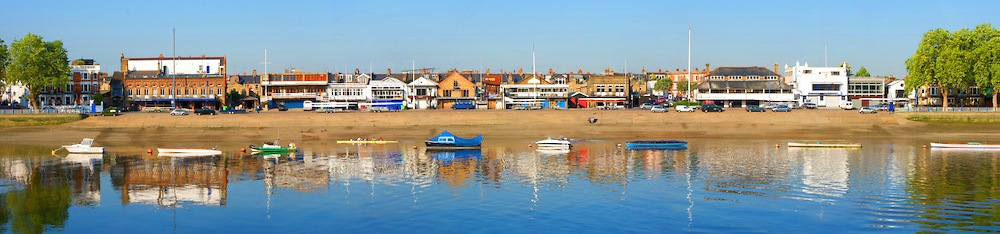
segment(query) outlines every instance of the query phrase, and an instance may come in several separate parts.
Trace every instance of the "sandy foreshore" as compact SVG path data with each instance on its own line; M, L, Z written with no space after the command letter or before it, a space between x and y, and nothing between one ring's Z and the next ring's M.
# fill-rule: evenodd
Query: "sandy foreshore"
M739 139L879 139L892 140L901 139L939 141L1000 141L997 125L925 123L907 120L904 114L859 114L855 111L829 110L796 110L789 113L749 113L739 109L729 109L723 113L652 113L646 110L541 110L529 111L495 110L462 111L448 110L411 110L400 112L371 113L367 112L333 113L318 113L295 110L287 112L274 111L232 115L198 116L171 116L165 113L129 113L115 117L98 116L60 125L44 126L0 128L0 144L33 145L47 145L77 141L85 137L96 138L100 142L116 142L120 144L138 144L167 141L188 142L220 141L225 142L258 142L278 137L295 142L323 142L362 137L408 140L426 139L444 130L463 136L482 134L488 139L539 139L549 136L563 136L578 139L679 139L702 138ZM594 124L588 123L587 119L592 116L600 120Z

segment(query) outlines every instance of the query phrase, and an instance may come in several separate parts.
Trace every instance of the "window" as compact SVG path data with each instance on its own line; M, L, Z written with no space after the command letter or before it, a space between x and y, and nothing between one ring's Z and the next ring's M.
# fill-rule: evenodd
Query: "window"
M443 96L446 97L450 97L452 96L451 91L452 90L443 90Z
M812 70L803 70L803 73L806 74L812 74Z
M417 95L420 96L426 96L427 94L427 89L417 89L416 92Z
M970 87L969 90L969 94L972 95L977 95L979 94L978 87Z
M839 76L840 74L840 72L838 71L833 71L832 70L831 75Z
M469 97L469 90L462 90L462 97Z
M817 91L836 91L840 90L840 84L812 84L812 90Z
M939 91L937 86L933 86L929 88L929 91L930 95L939 95Z
M459 84L457 80L456 80L454 81L453 82L453 87L456 89L458 89Z

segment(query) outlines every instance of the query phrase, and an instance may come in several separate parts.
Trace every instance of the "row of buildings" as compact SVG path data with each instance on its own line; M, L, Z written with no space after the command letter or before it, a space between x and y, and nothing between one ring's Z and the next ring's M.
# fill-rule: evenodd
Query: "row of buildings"
M500 109L589 108L609 106L634 106L642 103L684 98L689 92L679 85L685 80L693 80L690 99L731 107L777 103L803 104L812 102L821 107L835 107L845 102L865 106L886 102L941 105L941 94L935 86L926 86L907 96L903 88L904 82L893 77L852 77L848 65L815 67L796 62L794 66L785 65L783 73L776 63L773 68L755 66L723 67L713 68L707 64L704 69L664 71L647 71L644 67L642 73L620 73L609 69L597 74L581 71L565 73L547 72L526 75L523 70L507 72L449 70L445 73L424 69L393 73L390 68L384 73L362 73L356 69L353 73L310 72L291 70L276 73L231 75L226 72L227 62L224 56L139 57L131 58L121 55L120 70L109 74L101 72L100 65L91 59L73 60L71 82L65 87L44 88L39 99L43 106L63 106L88 105L98 94L107 105L139 110L177 106L185 108L207 107L217 109L227 106L237 108L293 108L328 107L363 109L377 106L392 109L427 109L461 107L481 109ZM983 106L988 98L972 85L951 93L955 106ZM675 84L668 90L654 90L655 82L661 79L670 79ZM18 92L11 87L4 95L6 100L17 99Z

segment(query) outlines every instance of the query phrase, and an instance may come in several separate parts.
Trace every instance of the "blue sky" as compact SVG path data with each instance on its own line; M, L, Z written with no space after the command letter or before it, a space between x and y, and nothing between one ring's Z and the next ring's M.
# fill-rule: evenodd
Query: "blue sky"
M147 57L171 54L171 28L177 29L177 55L227 55L230 74L263 70L264 49L268 49L269 70L273 72L291 68L313 72L367 70L372 66L377 74L391 67L395 73L409 68L414 60L417 67L504 70L531 69L531 52L534 45L538 70L601 72L608 66L617 71L625 70L626 62L628 71L685 69L687 65L687 27L693 26L692 66L771 66L807 62L812 66L824 65L824 45L830 67L845 61L856 67L864 66L874 75L906 75L904 61L912 55L923 33L934 28L954 30L996 21L1000 2L994 1L575 1L199 1L7 1L0 17L0 37L8 44L30 32L51 40L63 40L71 58L92 58L101 63L103 72L119 70L119 57Z

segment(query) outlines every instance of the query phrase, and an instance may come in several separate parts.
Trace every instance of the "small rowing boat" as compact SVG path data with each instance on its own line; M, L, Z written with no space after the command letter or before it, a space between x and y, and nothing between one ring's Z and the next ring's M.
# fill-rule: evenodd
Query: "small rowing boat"
M863 146L859 143L834 142L822 142L818 141L816 142L788 142L787 145L789 147L805 147L826 148L860 148Z
M931 145L932 148L939 148L962 149L1000 149L1000 145L996 144L984 144L981 142L977 142L955 143L948 143L932 142Z
M282 147L278 142L280 141L276 140L273 142L265 142L262 146L250 145L249 147L252 152L283 152L296 151L298 149L294 143L290 143L287 147Z
M671 140L637 140L635 141L626 142L626 148L629 149L687 149L687 141Z
M381 144L398 143L398 141L390 140L355 140L351 139L353 140L340 140L336 141L336 143L341 144Z
M158 155L165 156L198 156L219 155L223 153L219 150L211 149L184 148L157 148Z

